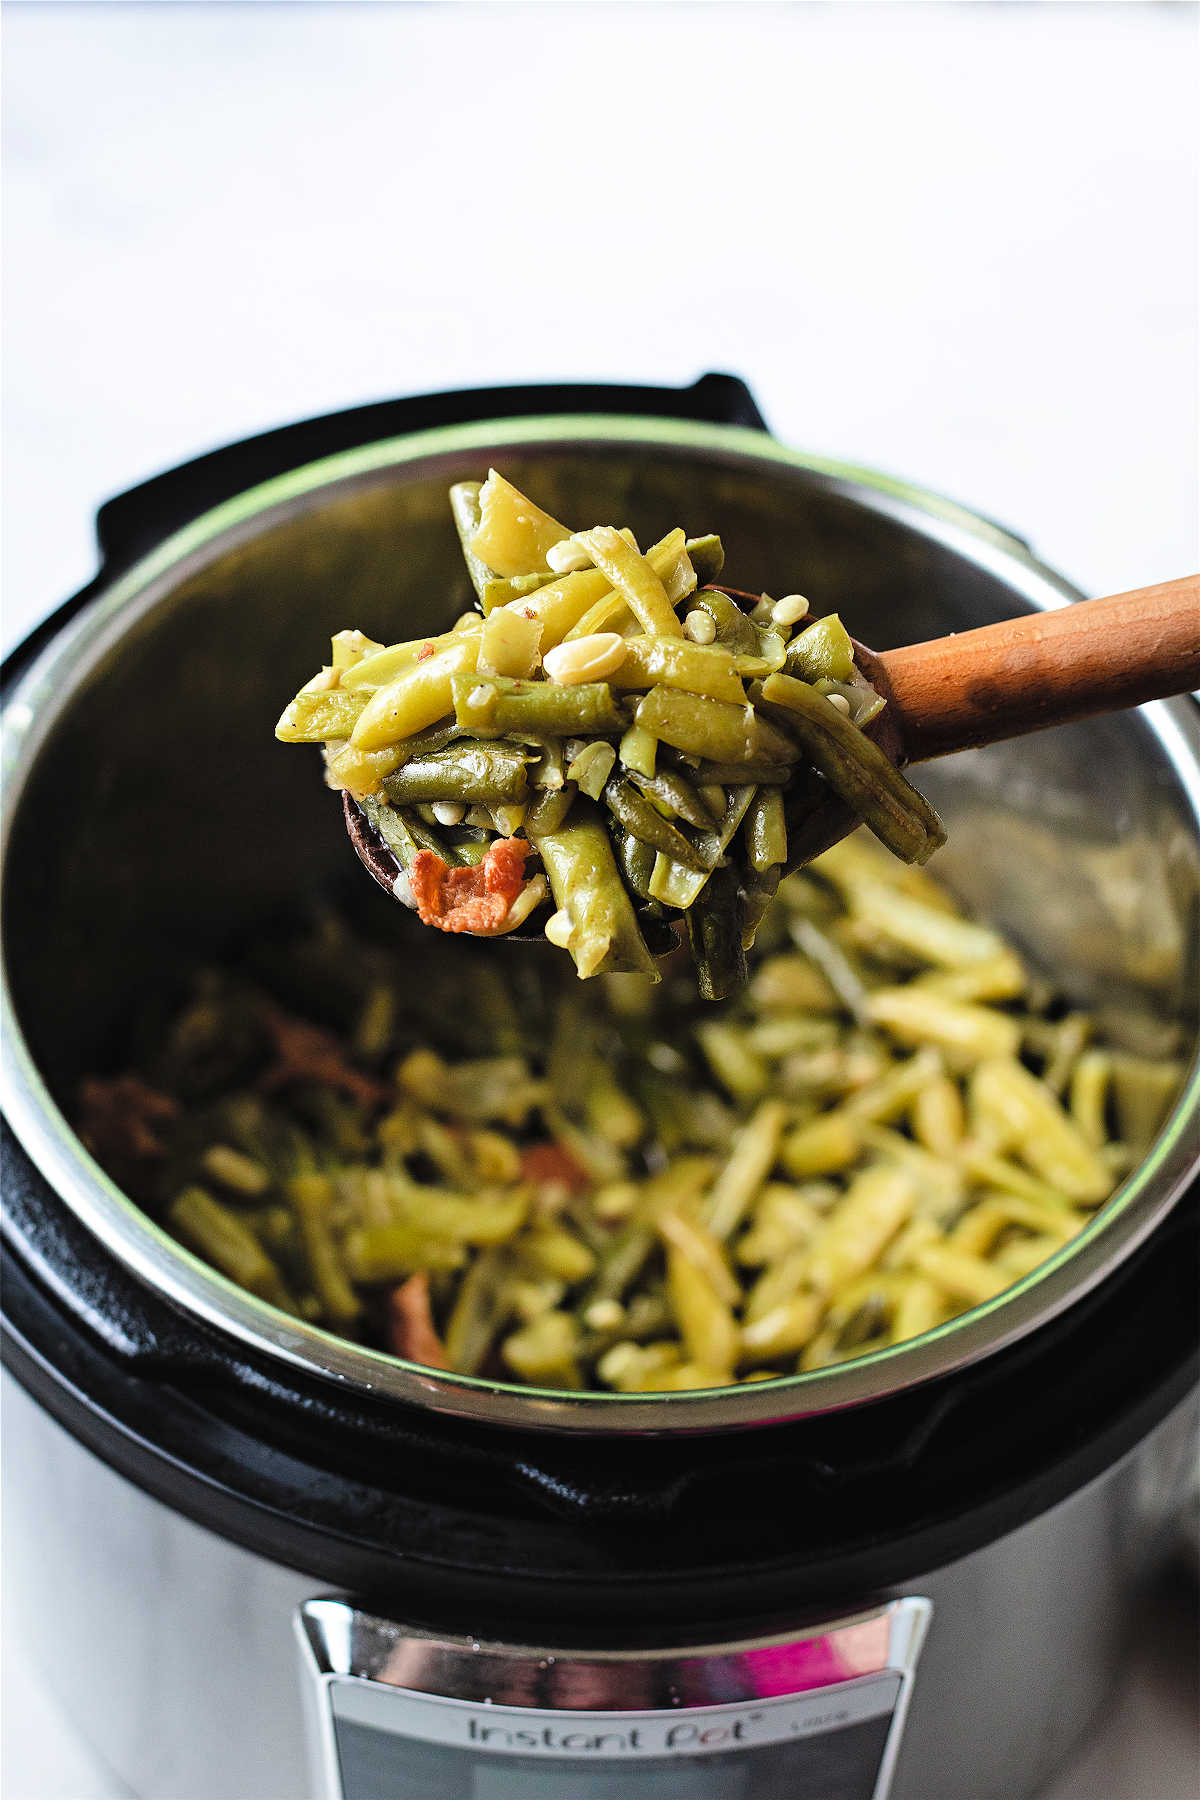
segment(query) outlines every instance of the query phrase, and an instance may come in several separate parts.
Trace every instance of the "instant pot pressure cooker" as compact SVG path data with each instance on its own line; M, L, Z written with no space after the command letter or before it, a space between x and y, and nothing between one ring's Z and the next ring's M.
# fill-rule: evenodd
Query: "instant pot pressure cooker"
M145 1800L1023 1800L1044 1784L1103 1705L1123 1626L1183 1507L1194 1441L1197 1081L1191 1080L1145 1162L1070 1247L998 1299L910 1343L819 1372L706 1393L626 1396L537 1391L405 1365L275 1312L192 1257L135 1208L91 1160L67 1123L79 1076L111 1066L133 1017L182 967L280 910L347 881L379 930L401 930L399 912L356 870L315 763L275 745L270 728L334 627L349 621L385 641L443 627L469 603L445 488L494 463L564 518L616 517L650 536L678 522L721 530L740 587L799 586L881 649L1076 597L1018 539L943 499L778 445L739 381L711 375L685 391L583 387L510 389L400 401L301 424L200 458L101 509L101 574L17 651L9 671L6 764L5 1405L9 1594L22 1642L96 1752ZM1200 738L1186 702L1062 728L919 771L951 832L937 871L1115 1033L1152 1034L1193 995Z

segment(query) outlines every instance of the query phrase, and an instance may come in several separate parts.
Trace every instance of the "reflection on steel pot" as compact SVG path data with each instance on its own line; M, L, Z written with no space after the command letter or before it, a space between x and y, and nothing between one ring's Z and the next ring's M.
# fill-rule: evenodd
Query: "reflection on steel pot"
M1125 1609L1182 1504L1194 1365L1194 1081L1141 1167L1068 1250L1002 1298L919 1340L829 1370L704 1396L541 1395L401 1364L274 1313L187 1255L102 1177L62 1117L75 1083L119 1039L135 1008L169 988L182 949L212 951L284 904L349 879L362 906L393 910L346 868L348 854L312 769L270 742L279 697L297 687L332 616L382 638L437 629L468 601L443 496L449 481L491 462L570 518L583 501L642 530L678 513L719 521L732 564L752 587L795 570L879 648L1070 600L1071 591L998 528L900 483L787 452L765 434L741 384L711 376L691 390L533 390L425 399L314 422L205 459L105 509L101 577L13 660L6 741L6 1321L12 1581L33 1642L95 1746L146 1800L384 1795L818 1795L824 1800L1019 1800L1049 1776L1102 1699ZM937 765L921 776L951 829L938 873L1115 1030L1136 1033L1189 995L1200 781L1194 718L1182 702L1075 726ZM298 1740L300 1693L309 1699L311 1747Z

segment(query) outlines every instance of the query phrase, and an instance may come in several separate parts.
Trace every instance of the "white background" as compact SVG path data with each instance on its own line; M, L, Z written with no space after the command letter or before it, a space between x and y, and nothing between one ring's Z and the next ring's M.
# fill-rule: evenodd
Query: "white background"
M702 5L10 5L6 10L6 321L3 641L9 643L94 571L90 517L105 497L201 450L283 421L403 392L564 376L681 383L712 366L745 374L778 435L806 448L875 464L940 489L1014 526L1086 590L1102 593L1184 572L1197 564L1197 10L1187 5L741 4ZM1155 1613L1111 1725L1055 1800L1190 1800L1196 1759L1187 1621ZM5 1800L98 1800L103 1792L18 1666L8 1689Z

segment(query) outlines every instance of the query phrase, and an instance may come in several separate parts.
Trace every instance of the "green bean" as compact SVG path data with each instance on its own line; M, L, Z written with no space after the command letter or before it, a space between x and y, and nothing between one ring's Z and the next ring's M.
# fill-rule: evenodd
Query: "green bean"
M709 1196L707 1214L709 1227L716 1239L727 1241L750 1209L776 1160L782 1133L787 1122L788 1110L784 1103L776 1099L764 1099L735 1136L730 1155Z
M793 781L796 773L794 766L777 763L723 763L701 758L691 760L686 776L698 787L717 785L724 787L737 784L785 786Z
M564 823L570 811L578 790L572 783L555 790L547 789L539 792L531 803L525 816L524 827L526 834L531 840L558 831Z
M552 571L545 571L509 577L495 576L485 581L483 587L477 590L485 618L496 608L529 597L556 579Z
M759 639L752 622L731 597L718 589L701 587L690 600L691 609L702 611L712 618L716 629L716 641L736 654L759 654Z
M168 1207L167 1218L173 1231L236 1283L286 1311L297 1312L277 1267L249 1225L202 1188L193 1184L182 1191Z
M712 831L721 823L697 792L695 787L678 771L665 768L648 777L634 772L634 780L638 788L650 798L696 828L705 831Z
M449 1271L461 1267L467 1255L463 1240L439 1239L415 1222L400 1221L361 1228L349 1234L346 1241L346 1263L353 1280L367 1285L396 1282L417 1271Z
M722 1000L746 983L746 963L743 942L743 912L736 871L727 865L715 870L685 917L701 997L708 1001Z
M664 637L682 637L682 628L669 599L662 579L650 562L631 547L614 528L601 526L580 534L579 540L616 591L620 593L646 633Z
M439 752L407 762L382 781L389 800L396 805L451 801L492 804L524 800L528 785L525 754L514 747L489 742L458 742Z
M372 795L357 803L364 816L403 870L410 871L420 850L425 847L415 836L402 816L391 806L379 801Z
M744 704L744 688L729 651L722 645L702 645L680 638L626 637L624 659L610 679L615 689L646 689L656 684L737 705Z
M327 1176L317 1173L293 1175L285 1184L285 1193L297 1220L301 1242L314 1288L329 1320L344 1325L355 1319L361 1310L361 1304L351 1284L332 1232L330 1220L333 1185Z
M632 835L689 869L703 870L705 865L693 844L661 815L653 805L626 780L616 779L608 782L603 795L606 806Z
M724 548L720 537L715 534L709 534L699 538L691 538L686 541L686 551L699 582L704 583L715 581L721 573L725 562Z
M566 912L572 924L568 946L581 977L602 971L636 971L659 978L657 966L645 944L615 863L612 842L595 802L578 797L565 824L556 831L532 839L539 852L559 910Z
M538 744L541 754L529 771L530 780L535 787L552 791L562 789L566 780L566 774L563 741L556 737L546 737Z
M696 840L696 848L704 867L698 872L661 853L658 857L651 885L652 896L663 904L683 911L694 904L709 877L709 872L717 866L733 839L755 792L752 786L732 787L727 790L725 815L719 830Z
M318 743L333 739L348 738L371 697L369 689L339 688L317 690L303 689L283 712L275 728L275 735L280 741L296 743Z
M760 690L762 699L784 713L816 769L892 852L905 862L924 862L945 840L945 832L934 809L900 773L881 750L829 702L804 683L784 674L767 677Z
M782 876L782 869L776 865L763 871L747 870L743 877L743 915L742 938L743 947L747 952L753 947L760 926L778 890Z
M633 772L648 777L653 777L655 771L658 740L653 734L638 725L634 725L624 732L619 744L618 753L621 763Z
M843 682L850 682L855 672L853 643L836 613L814 621L788 645L784 667L789 675L810 683L822 678Z
M785 734L756 713L750 705L739 706L657 686L640 700L635 715L637 724L687 754L735 764L757 762L794 763L799 753Z
M580 791L593 800L599 800L616 762L616 748L611 744L598 739L584 744L572 757L567 773L568 779L576 783Z
M560 684L547 681L532 681L462 672L452 683L454 710L459 723L484 738L528 730L553 736L617 734L625 724L607 683Z
M623 828L619 823L614 823L611 832L618 863L626 884L642 900L651 900L650 884L657 856L654 848Z
M748 809L745 822L745 833L751 869L760 874L773 867L784 865L787 859L787 839L783 799L778 789L771 789L756 794Z
M483 602L487 588L496 578L493 571L471 549L471 541L481 522L480 494L482 483L471 481L452 485L449 492L451 510L469 577L477 596Z
M508 1284L509 1256L504 1248L496 1247L483 1251L469 1268L462 1282L446 1328L445 1341L447 1359L455 1372L475 1375L485 1360L499 1329L509 1315L510 1301Z

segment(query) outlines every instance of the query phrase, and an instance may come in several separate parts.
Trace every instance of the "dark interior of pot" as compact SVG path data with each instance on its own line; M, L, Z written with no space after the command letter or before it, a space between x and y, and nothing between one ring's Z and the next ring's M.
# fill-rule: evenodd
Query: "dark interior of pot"
M67 671L70 698L39 756L18 806L7 869L5 907L12 990L27 1038L56 1098L66 1107L80 1073L112 1064L144 995L173 986L182 967L275 910L347 887L373 929L390 934L411 928L354 866L335 798L322 787L318 757L276 744L271 729L286 700L323 660L331 630L352 624L385 641L443 628L471 602L447 505L447 483L482 471L482 455L438 458L333 483L247 519L124 607ZM950 827L935 870L973 908L986 913L1073 997L1105 1013L1105 1026L1152 1053L1155 1027L1195 987L1186 970L1195 864L1195 821L1171 753L1140 714L1065 728L928 767L917 776ZM817 611L839 610L856 635L878 648L967 628L1029 607L1017 589L863 490L773 463L716 461L695 451L563 446L493 450L490 460L556 514L579 525L615 517L648 542L676 523L723 535L729 578L747 590L806 591ZM538 945L495 953L546 958Z

